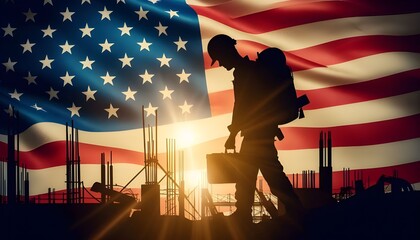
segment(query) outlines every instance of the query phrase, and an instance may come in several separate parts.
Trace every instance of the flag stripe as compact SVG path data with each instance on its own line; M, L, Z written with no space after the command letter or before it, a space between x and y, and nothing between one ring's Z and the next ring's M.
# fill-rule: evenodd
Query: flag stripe
M306 93L312 102L303 108L307 110L310 110L361 102L394 96L420 90L417 77L420 73L420 68L397 74L386 76L382 78L372 80L358 83L319 89L302 91L297 90L297 95L300 96ZM220 91L209 94L209 98L211 105L211 110L213 115L218 115L228 113L230 112L233 106L233 90L227 90L223 91Z
M396 5L395 4L389 5L385 3L379 9L376 4L367 2L361 2L355 3L340 1L318 1L292 5L285 3L283 7L280 3L275 8L255 13L250 12L243 16L232 16L231 12L233 7L229 4L219 4L216 6L205 7L199 6L193 6L195 10L200 16L204 16L225 24L231 27L250 34L257 34L295 26L300 25L340 18L346 18L362 16L393 15L404 13L412 13L420 10L419 4L412 3ZM241 8L245 8L246 12L246 5L241 4ZM248 8L253 10L254 3Z

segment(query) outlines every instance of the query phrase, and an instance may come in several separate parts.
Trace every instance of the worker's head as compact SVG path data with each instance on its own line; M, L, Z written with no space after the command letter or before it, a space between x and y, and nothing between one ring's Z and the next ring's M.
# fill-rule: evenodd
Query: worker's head
M209 41L207 49L210 56L212 60L211 66L218 60L220 66L222 66L229 70L233 68L236 60L239 55L235 47L237 41L228 36L223 34L220 34L215 36Z

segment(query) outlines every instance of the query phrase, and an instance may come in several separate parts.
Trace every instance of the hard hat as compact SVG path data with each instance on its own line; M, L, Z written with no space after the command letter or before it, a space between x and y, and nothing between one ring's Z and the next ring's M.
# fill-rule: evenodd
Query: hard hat
M226 50L229 50L235 47L233 46L236 45L236 40L235 40L228 36L224 34L220 34L215 36L209 41L207 48L208 52L208 53L212 60L211 66L212 65L218 60L219 60L220 56L226 53Z

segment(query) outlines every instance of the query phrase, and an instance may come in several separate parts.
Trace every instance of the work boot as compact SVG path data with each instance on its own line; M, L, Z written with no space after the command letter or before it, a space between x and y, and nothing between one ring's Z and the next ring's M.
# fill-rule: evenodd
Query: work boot
M227 217L228 220L231 220L236 223L241 224L252 224L253 222L252 216L251 213L244 213L243 211L239 211L237 210L232 214L228 216Z

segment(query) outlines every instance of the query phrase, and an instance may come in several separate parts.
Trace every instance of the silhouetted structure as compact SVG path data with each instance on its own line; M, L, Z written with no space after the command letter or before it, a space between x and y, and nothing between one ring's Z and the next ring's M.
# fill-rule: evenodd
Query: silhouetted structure
M326 192L332 195L332 142L331 133L332 132L328 131L328 139L325 133L321 131L320 135L319 144L319 187L321 190Z

